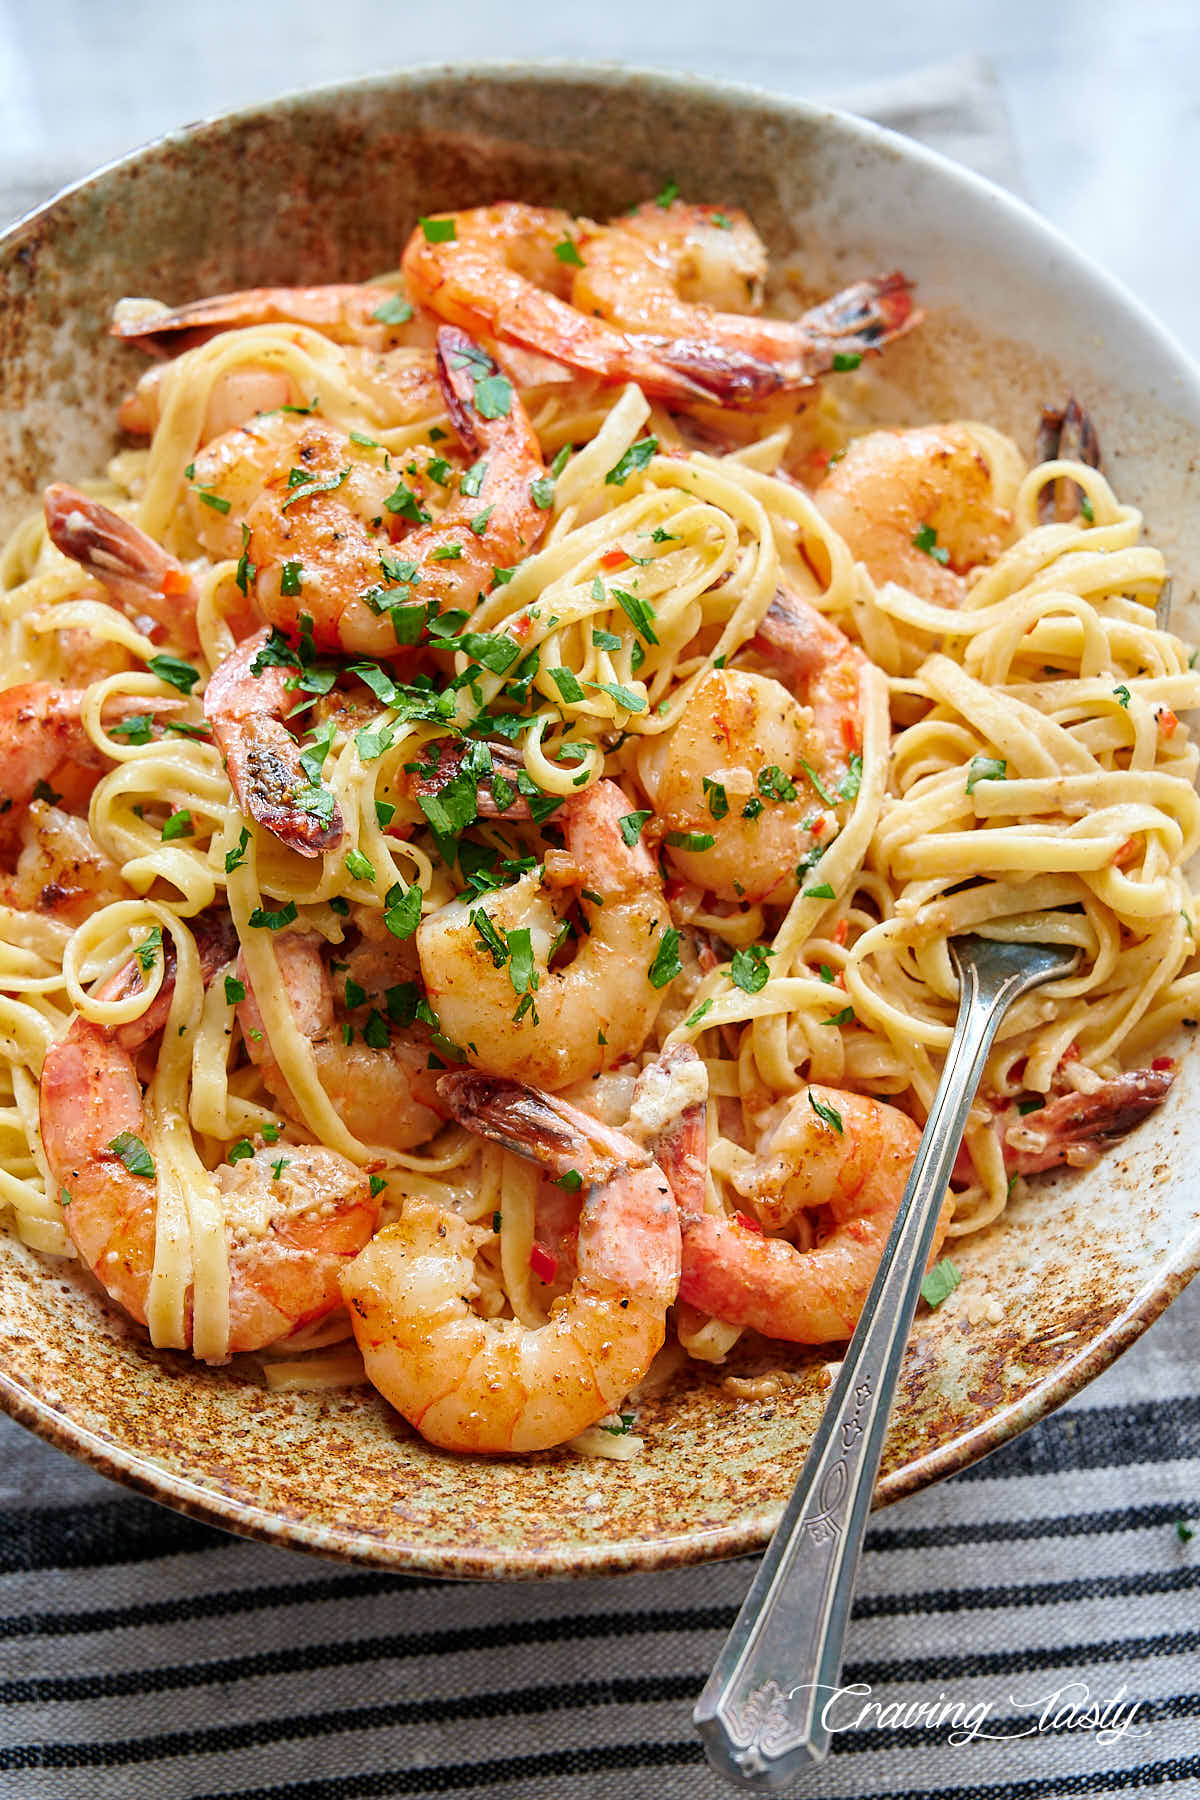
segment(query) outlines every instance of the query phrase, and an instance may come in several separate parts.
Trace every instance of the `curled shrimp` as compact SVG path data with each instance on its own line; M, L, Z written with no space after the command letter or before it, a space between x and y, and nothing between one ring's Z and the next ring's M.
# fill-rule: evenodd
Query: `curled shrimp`
M246 555L255 568L253 593L263 617L294 637L305 615L319 649L386 658L409 653L397 641L390 608L414 597L439 609L464 607L469 612L492 582L494 567L518 563L537 546L548 518L532 499L532 484L545 472L538 442L513 386L491 357L463 333L444 326L438 333L438 369L451 420L475 471L469 493L458 487L434 523L420 501L437 487L416 474L412 488L379 447L355 440L335 426L314 418L257 421L213 441L195 457L189 503L195 534L214 557ZM243 547L243 523L251 535Z
M547 1324L533 1331L514 1320L484 1319L472 1310L475 1253L489 1233L428 1202L408 1199L398 1222L380 1232L344 1274L341 1285L370 1380L428 1441L462 1452L500 1454L549 1448L570 1439L612 1410L645 1373L664 1340L666 1311L676 1294L680 1263L679 1216L665 1175L640 1145L562 1101L510 1081L464 1072L442 1077L439 1087L447 1107L466 1127L536 1161L559 1176L575 1172L585 1188L576 1244L576 1275L568 1293L553 1303Z
M377 352L428 338L419 322L413 323L413 311L392 288L366 283L248 289L201 298L172 309L155 300L127 297L116 303L111 326L111 335L161 353L171 353L204 341L223 330L277 323L308 325L339 344L360 346Z
M969 571L996 558L1013 538L1013 514L997 502L992 468L969 427L951 423L901 431L879 430L853 441L817 487L814 497L824 516L876 582L894 581L928 600L951 606L961 603Z
M691 1105L660 1139L656 1152L676 1195L681 1215L683 1255L679 1297L709 1316L784 1341L818 1344L849 1338L857 1323L903 1194L920 1139L918 1127L899 1110L862 1095L814 1086L779 1103L763 1116L755 1152L746 1155L730 1179L753 1216L708 1213L704 1201L706 1155L703 1105ZM938 1255L953 1204L948 1198L942 1212L930 1260Z
M287 682L299 673L298 667L263 657L270 632L267 628L241 643L214 671L204 693L204 710L240 809L298 854L312 858L338 846L344 835L344 821L331 792L311 780L301 762L301 747L284 722L295 701Z
M170 963L158 992L138 1020L106 1029L79 1017L44 1059L40 1092L40 1128L48 1166L72 1241L105 1290L137 1321L145 1325L155 1250L157 1187L155 1172L135 1173L119 1152L134 1139L143 1149L144 1105L134 1057L162 1027L169 1010L174 977ZM266 1213L262 1232L228 1223L230 1352L261 1349L338 1306L337 1271L368 1241L379 1214L365 1175L345 1158L317 1145L288 1145L286 1157L261 1149L235 1169L223 1166L217 1177L245 1217L249 1200ZM135 957L101 992L105 1000L121 999L141 988L142 976ZM206 943L198 938L203 972L209 977L227 958L229 943L218 933ZM184 1310L190 1333L191 1295Z
M312 1043L319 1079L331 1103L348 1130L363 1141L385 1149L407 1150L426 1142L444 1123L445 1108L438 1100L435 1072L428 1067L431 1046L427 1030L410 1023L402 1032L390 1034L386 1048L371 1047L361 1035L369 1006L386 1005L383 990L402 976L396 960L402 947L393 943L385 966L378 956L345 956L348 994L361 993L347 1012L350 1041L335 1017L333 988L321 940L313 933L289 932L275 939L274 949L281 979L298 1031ZM238 967L246 992L237 1009L243 1038L250 1055L282 1109L304 1121L277 1061L243 960Z
M416 943L427 994L445 1035L464 1049L473 1062L496 1074L523 1075L545 1088L558 1089L612 1066L642 1049L663 998L650 973L669 918L661 882L648 850L637 838L627 844L620 823L633 809L617 785L601 780L567 801L559 815L566 834L566 851L548 851L543 868L529 872L508 888L448 903L422 920ZM577 895L584 929L571 960L559 966L555 954L566 946L570 930L565 895Z
M1010 1173L1028 1175L1063 1166L1090 1168L1098 1162L1103 1151L1135 1127L1166 1098L1178 1071L1172 1065L1125 1072L1089 1092L1059 1094L1033 1112L1022 1112L1010 1105L996 1111L995 1126L1000 1135L1005 1166Z
M851 793L850 760L862 742L860 678L865 656L829 621L797 597L779 595L750 646L781 678L740 668L712 670L695 686L671 730L645 742L637 769L665 837L666 854L683 879L724 899L785 903L795 894L803 857L832 841L840 825L838 810Z
M899 272L857 283L795 320L764 319L747 310L760 302L767 264L765 249L745 214L675 200L665 207L651 201L598 233L585 232L572 296L575 306L628 331L711 347L711 355L745 356L771 372L771 386L791 390L807 388L835 367L835 357L861 358L912 328L921 317L912 306L910 283Z
M43 502L48 533L56 548L103 585L116 604L137 622L148 618L190 650L197 646L195 617L197 600L193 579L183 565L152 538L111 509L64 484L53 484L44 491Z
M43 786L72 787L72 799L84 798L107 760L84 728L82 709L85 690L61 687L42 681L19 684L0 691L0 811L26 805ZM151 730L161 730L164 721L182 712L181 702L128 695L111 695L104 704L101 722L111 732L129 718L149 718ZM85 771L82 788L78 776Z
M130 891L122 876L121 867L95 842L86 819L67 809L38 800L19 817L15 838L19 848L13 873L0 875L0 902L21 911L77 925L104 904L130 897Z

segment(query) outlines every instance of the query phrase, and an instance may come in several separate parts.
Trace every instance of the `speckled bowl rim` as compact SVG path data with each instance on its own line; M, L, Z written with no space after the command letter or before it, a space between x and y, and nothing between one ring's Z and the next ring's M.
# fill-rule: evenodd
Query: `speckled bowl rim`
M218 125L240 125L301 107L369 93L427 90L446 80L503 83L605 84L670 100L694 95L736 112L768 113L828 130L846 142L885 148L901 160L919 165L1040 240L1068 274L1105 296L1172 365L1184 416L1200 434L1200 367L1142 303L1025 202L921 143L854 115L743 83L724 82L619 64L548 60L426 64L408 70L291 91L275 99L204 117L112 159L13 221L0 238L0 253L66 199L115 172L130 169ZM104 1475L196 1520L274 1545L380 1568L447 1578L532 1578L665 1569L758 1552L766 1545L783 1509L778 1504L721 1527L694 1529L648 1543L621 1540L557 1550L451 1550L395 1541L383 1542L358 1532L277 1514L184 1477L72 1420L0 1369L0 1407L35 1434ZM1135 1342L1200 1270L1199 1228L1096 1336L1059 1364L1036 1388L934 1449L918 1456L879 1481L873 1504L885 1506L975 1463L1071 1399Z

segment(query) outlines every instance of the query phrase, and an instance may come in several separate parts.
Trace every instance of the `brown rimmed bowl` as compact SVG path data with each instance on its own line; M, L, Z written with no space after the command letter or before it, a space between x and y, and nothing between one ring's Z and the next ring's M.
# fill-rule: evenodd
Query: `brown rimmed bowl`
M1200 632L1187 598L1200 580L1200 377L1150 316L1023 205L921 147L844 115L738 88L618 70L502 66L419 71L292 97L160 140L64 193L0 238L0 530L8 531L44 482L94 474L115 447L114 407L142 364L106 334L112 300L130 292L176 300L237 287L358 279L394 264L418 214L515 197L605 217L678 179L689 196L747 208L777 258L795 257L813 290L900 265L916 280L928 322L856 380L863 412L882 423L976 416L1012 433L1029 452L1039 406L1073 390L1091 409L1118 493L1139 505L1173 569L1180 629ZM721 1387L723 1371L693 1370L643 1409L644 1456L628 1465L552 1453L511 1460L456 1458L429 1449L368 1390L272 1395L243 1367L209 1371L182 1354L155 1351L72 1265L49 1261L0 1237L0 1403L25 1425L103 1472L197 1518L286 1546L433 1575L512 1577L663 1567L752 1551L767 1541L818 1419L829 1376L822 1357L784 1351L804 1381L769 1400L736 1399ZM877 1495L885 1503L967 1465L1068 1399L1136 1338L1200 1267L1200 1172L1193 1160L1200 1096L1193 1060L1186 1058L1168 1103L1092 1172L1035 1183L995 1227L954 1247L963 1286L936 1314L923 1308L907 1356Z

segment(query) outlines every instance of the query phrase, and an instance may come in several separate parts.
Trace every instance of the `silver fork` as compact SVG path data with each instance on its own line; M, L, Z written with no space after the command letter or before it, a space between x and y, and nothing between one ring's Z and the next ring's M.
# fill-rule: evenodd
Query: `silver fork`
M823 1712L838 1684L854 1583L887 1422L939 1212L986 1058L1003 1015L1019 996L1073 970L1076 951L1043 944L1010 944L965 935L949 943L961 983L958 1018L941 1079L901 1204L860 1319L795 1489L693 1714L711 1764L733 1784L776 1791L827 1754L831 1733Z

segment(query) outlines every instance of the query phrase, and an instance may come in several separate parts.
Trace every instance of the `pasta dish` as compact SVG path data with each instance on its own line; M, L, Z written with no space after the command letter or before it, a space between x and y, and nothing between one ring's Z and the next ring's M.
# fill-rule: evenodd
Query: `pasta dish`
M748 218L665 192L607 226L515 203L420 219L396 272L371 283L117 304L113 331L152 357L120 410L126 445L95 481L52 487L2 550L0 1200L13 1230L48 1256L74 1256L153 1341L213 1363L253 1353L273 1387L371 1382L425 1439L453 1450L636 1453L636 1392L682 1356L720 1365L744 1332L783 1344L837 1344L852 1333L902 1195L957 1011L949 940L964 931L1073 946L1074 972L1012 1008L991 1051L934 1250L949 1292L953 1241L997 1221L1024 1178L1089 1162L1165 1097L1176 1069L1159 1047L1200 1008L1189 859L1200 844L1197 754L1182 716L1200 702L1194 653L1160 619L1167 569L1103 474L1091 423L1074 401L1044 416L1033 459L986 422L866 429L871 361L921 320L902 274L865 279L807 309L765 296L766 254Z

